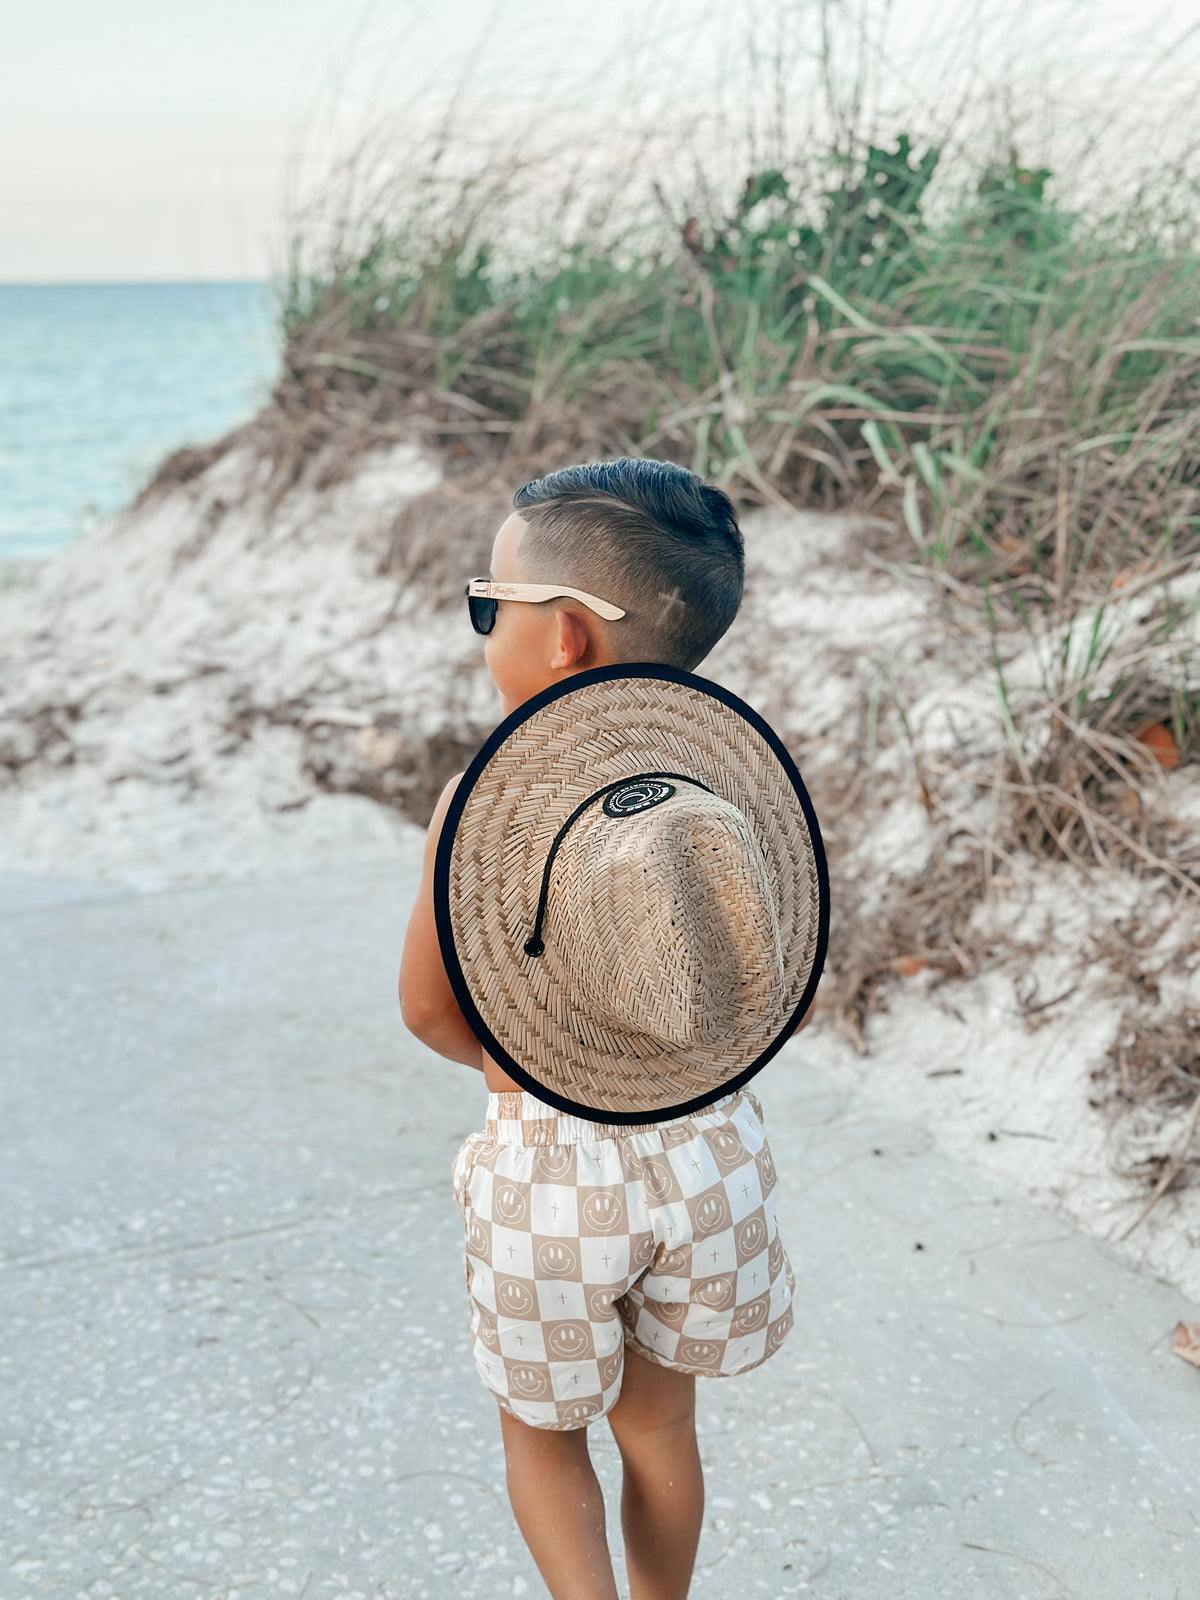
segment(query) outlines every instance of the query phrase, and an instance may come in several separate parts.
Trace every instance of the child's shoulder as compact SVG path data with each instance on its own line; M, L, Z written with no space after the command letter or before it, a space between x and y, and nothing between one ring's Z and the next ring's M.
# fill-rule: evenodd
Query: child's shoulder
M464 775L462 771L451 777L444 786L435 804L428 826L427 848L431 845L435 847L453 797Z

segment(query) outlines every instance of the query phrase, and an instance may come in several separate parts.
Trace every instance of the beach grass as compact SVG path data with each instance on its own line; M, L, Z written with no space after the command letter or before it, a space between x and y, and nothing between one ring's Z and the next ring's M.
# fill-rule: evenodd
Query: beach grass
M1197 862L1148 825L1144 795L1157 767L1141 737L1152 724L1168 730L1175 762L1200 755L1200 691L1195 658L1196 586L1179 595L1200 560L1200 197L1190 148L1111 187L1084 182L1103 142L1079 140L1073 173L1057 174L1039 147L1036 119L940 124L917 105L888 114L843 89L879 74L870 32L860 32L857 58L843 71L827 50L817 73L824 100L798 142L741 130L737 176L715 176L712 137L673 123L669 135L622 121L608 154L573 133L550 143L535 127L488 136L458 107L430 124L409 119L400 162L372 135L353 149L296 219L284 300L285 376L276 394L277 450L293 473L314 455L335 463L382 439L418 436L441 450L460 478L520 480L577 459L640 453L681 462L723 486L741 503L870 511L897 531L891 548L986 620L1011 758L1004 776L1008 841L1052 855L1149 867L1194 888ZM1038 663L1037 682L1016 686L1000 642L1025 630Z
M952 199L929 204L944 152L899 128L888 138L841 141L797 169L758 167L733 197L667 193L658 181L634 190L629 201L574 166L547 188L546 157L523 160L505 150L465 171L448 156L444 128L422 171L368 193L364 214L304 219L286 289L287 395L298 407L370 429L404 418L459 456L488 461L640 452L682 461L747 501L868 506L893 501L923 561L997 585L1001 597L1060 607L1070 590L1102 587L1150 559L1175 560L1200 548L1200 255L1176 208L1155 221L1140 192L1107 214L1090 214L1055 197L1053 173L1010 154L965 168L959 152ZM536 214L535 238L521 223Z

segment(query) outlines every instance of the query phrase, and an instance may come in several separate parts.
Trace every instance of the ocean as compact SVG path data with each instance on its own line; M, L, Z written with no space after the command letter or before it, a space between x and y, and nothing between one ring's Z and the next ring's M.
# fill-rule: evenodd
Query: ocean
M280 357L271 287L261 283L0 286L0 558L41 557L52 553L128 502L148 480L162 458L180 445L209 442L254 413L268 396Z

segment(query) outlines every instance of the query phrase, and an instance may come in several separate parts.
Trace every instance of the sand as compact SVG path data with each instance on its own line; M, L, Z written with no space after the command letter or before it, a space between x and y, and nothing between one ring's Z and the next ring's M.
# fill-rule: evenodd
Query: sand
M8 568L0 592L0 872L100 880L141 889L296 872L320 863L420 855L423 831L371 795L421 795L448 751L467 754L499 716L497 702L463 611L459 578L429 588L382 569L380 552L400 507L439 483L440 462L412 445L366 456L353 477L325 489L303 484L279 498L247 448L232 451L197 479L150 498L44 564ZM1017 855L976 917L980 931L1006 940L1008 955L966 980L942 982L928 969L896 981L857 1042L822 1016L809 1035L823 1068L917 1111L940 1141L1200 1300L1200 1187L1167 1192L1131 1233L1148 1191L1131 1169L1178 1146L1186 1112L1114 1115L1098 1104L1097 1078L1128 1008L1108 962L1095 956L1097 936L1135 913L1162 929L1142 958L1156 968L1164 1011L1200 1008L1195 962L1171 959L1181 933L1164 892L1121 871L1079 872ZM884 901L890 877L926 871L937 832L916 780L921 763L937 771L942 804L956 807L963 835L987 830L989 799L955 774L1001 753L1005 734L983 640L926 573L879 561L846 518L762 512L746 518L748 584L743 616L701 669L756 704L788 740L817 793L839 791L865 763L867 782L831 831L840 881L852 886L856 916L868 920ZM1181 819L1200 820L1194 767L1163 777L1165 800ZM1015 634L1004 643L1015 683L1034 676L1028 641Z

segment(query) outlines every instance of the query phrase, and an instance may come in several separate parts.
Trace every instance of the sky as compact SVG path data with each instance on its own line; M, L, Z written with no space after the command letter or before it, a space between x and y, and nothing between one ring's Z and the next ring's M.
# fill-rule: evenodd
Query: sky
M0 283L196 280L266 277L282 263L286 203L297 160L340 84L343 105L385 107L472 49L478 52L474 94L498 107L523 95L538 76L566 75L611 51L644 0L375 0L358 11L341 0L207 0L203 7L170 0L7 0L0 57ZM1166 14L1135 0L1091 0L1079 11L1096 50L1140 31L1147 47L1170 29L1151 20ZM969 18L980 0L892 0L893 26L916 40L934 12ZM686 31L708 10L708 0L655 0L654 25ZM1200 21L1200 0L1163 0L1175 26ZM1051 0L1021 0L1011 13L1029 19ZM724 0L723 14L733 18L756 0ZM1052 32L1038 46L1049 56L1057 48Z
M335 80L350 68L362 82L386 55L399 81L422 74L487 34L496 0L381 0L357 9L339 0L207 0L200 6L169 0L6 0L0 56L0 282L182 280L263 277L277 261L289 161ZM507 6L520 27L554 39L595 15L597 0L557 0L553 6L515 2Z

